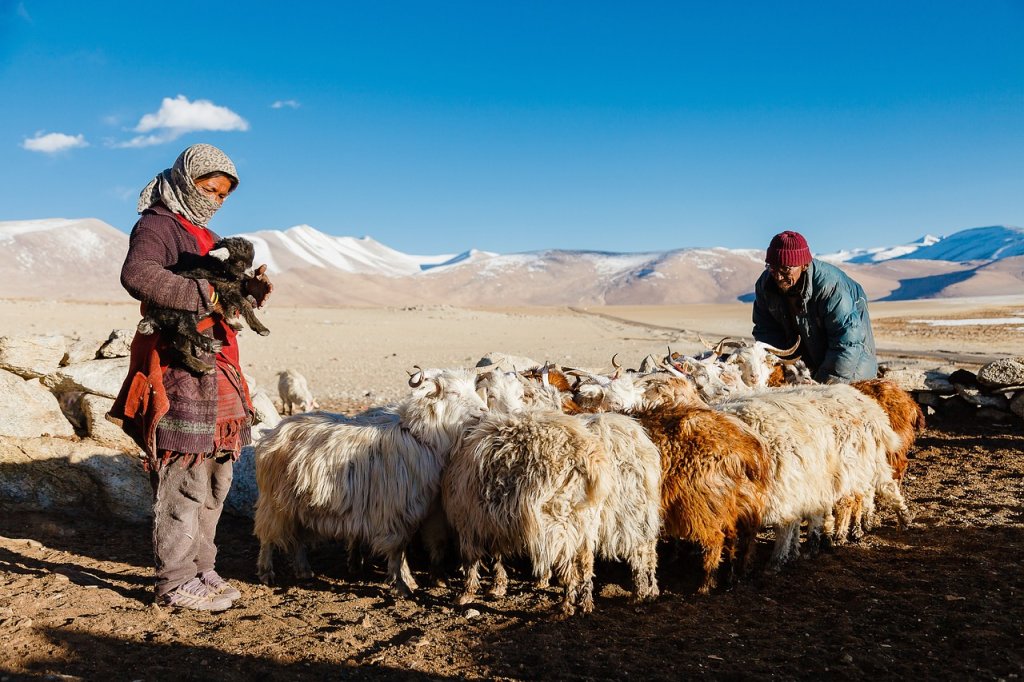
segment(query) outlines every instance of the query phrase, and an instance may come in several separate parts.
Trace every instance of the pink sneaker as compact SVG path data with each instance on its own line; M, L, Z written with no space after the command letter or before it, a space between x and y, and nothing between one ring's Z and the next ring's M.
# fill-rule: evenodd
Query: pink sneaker
M199 578L195 577L159 598L160 605L207 611L221 611L231 607L232 600L211 591Z
M199 576L200 581L207 587L211 594L234 601L240 598L241 594L238 590L225 580L214 570L202 572Z

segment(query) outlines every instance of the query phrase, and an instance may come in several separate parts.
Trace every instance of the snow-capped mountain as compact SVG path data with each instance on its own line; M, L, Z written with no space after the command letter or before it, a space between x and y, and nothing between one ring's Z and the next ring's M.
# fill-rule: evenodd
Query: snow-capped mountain
M409 255L385 246L367 236L360 238L327 235L307 225L299 225L283 231L262 231L240 235L249 239L255 244L255 263L267 263L269 272L276 273L309 266L333 269L349 273L381 274L398 276L415 274L428 269L492 255L473 250L458 254L447 254L427 256Z
M1024 255L1024 228L1003 226L990 226L963 230L924 246L911 253L899 257L931 260L956 261L989 261Z
M914 257L914 253L920 249L940 242L943 238L931 235L926 235L915 241L904 245L889 247L860 248L819 255L818 257L824 260L835 263L875 263L903 257Z
M305 224L280 231L267 230L244 235L256 244L256 263L267 263L275 284L275 305L401 305L431 303L462 305L553 305L721 303L748 299L763 268L763 249L689 248L647 253L552 250L502 255L470 249L460 254L409 255L367 238L329 236ZM946 237L927 236L903 246L854 249L818 256L839 264L861 282L871 299L1017 294L1024 289L1024 229L998 226L965 230ZM109 301L130 301L118 278L129 236L98 220L51 219L0 222L0 297Z
M1024 255L1024 228L1004 226L990 226L963 230L946 237L926 235L911 243L892 247L866 248L854 249L819 255L821 259L836 263L876 263L897 259L929 260L959 262L996 260L1009 257Z

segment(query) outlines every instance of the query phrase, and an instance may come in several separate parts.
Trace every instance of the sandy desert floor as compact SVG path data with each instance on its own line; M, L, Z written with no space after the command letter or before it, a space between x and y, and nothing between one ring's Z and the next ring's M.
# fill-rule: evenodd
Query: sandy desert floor
M577 367L608 370L614 353L626 367L638 366L647 353L665 355L667 347L689 354L703 349L697 335L713 342L725 336L750 337L750 305L610 306L580 308L534 308L470 309L441 306L416 306L405 308L316 308L274 307L273 301L259 314L272 333L262 338L247 330L239 336L243 369L276 398L276 372L292 367L305 375L314 394L322 402L382 403L402 395L412 366L433 367L474 366L483 355L494 351ZM1024 351L1024 300L1023 296L871 304L870 308L881 360L893 360L903 357L934 358L934 366L951 359L967 366ZM103 339L115 328L133 328L139 319L137 305L0 300L0 336L53 333ZM922 321L1001 320L1020 316L1021 324L933 326Z
M914 527L900 533L891 514L861 542L799 560L775 576L755 575L732 590L697 596L699 560L689 548L661 547L658 578L663 595L651 605L629 603L629 572L618 564L598 564L595 613L563 622L553 620L557 590L534 590L522 565L514 565L509 595L458 608L453 602L461 581L454 571L447 587L427 586L412 601L391 596L379 561L350 576L342 549L325 545L310 553L316 579L299 584L286 575L279 587L262 587L253 575L258 546L248 520L224 516L219 530L220 570L244 595L234 608L219 615L169 611L150 604L151 556L147 527L114 525L99 519L18 512L0 513L0 679L433 679L686 679L690 677L804 679L1020 679L1024 667L1024 427L934 419L916 442L904 491L917 518ZM594 368L607 367L616 351L627 365L669 346L685 352L699 349L696 332L710 337L748 332L748 305L645 308L467 310L442 307L403 309L273 309L264 311L270 337L245 336L243 351L248 371L267 387L277 370L292 366L305 373L322 402L340 411L399 395L411 366L471 365L490 350ZM980 300L871 306L883 358L916 357L935 366L957 355L961 364L975 369L981 358L1021 354L1024 324L925 324L914 320L1001 320L1024 315L1024 300ZM53 332L104 338L111 328L134 326L138 312L131 306L66 305L0 301L0 335ZM414 551L413 568L421 585L429 585L421 555ZM766 535L758 547L762 560L771 546Z

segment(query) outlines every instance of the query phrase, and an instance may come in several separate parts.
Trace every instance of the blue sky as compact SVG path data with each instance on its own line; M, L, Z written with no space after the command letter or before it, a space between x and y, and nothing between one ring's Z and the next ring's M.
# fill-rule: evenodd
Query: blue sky
M1024 226L1024 2L999 2L471 2L153 3L0 1L0 220L92 216L129 231L139 190L191 143L208 142L223 148L238 165L242 185L210 225L223 235L306 223L332 235L371 236L395 249L420 254L455 252L472 247L504 253L552 248L639 251L705 246L762 248L782 228L802 231L815 252L906 243L920 236L994 224Z

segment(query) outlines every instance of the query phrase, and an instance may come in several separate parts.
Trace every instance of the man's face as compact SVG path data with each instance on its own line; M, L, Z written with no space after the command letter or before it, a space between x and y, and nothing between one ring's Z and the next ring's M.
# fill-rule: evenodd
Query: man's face
M766 268L778 288L781 292L786 293L796 285L800 278L807 269L808 265L796 266L776 266L766 265Z

